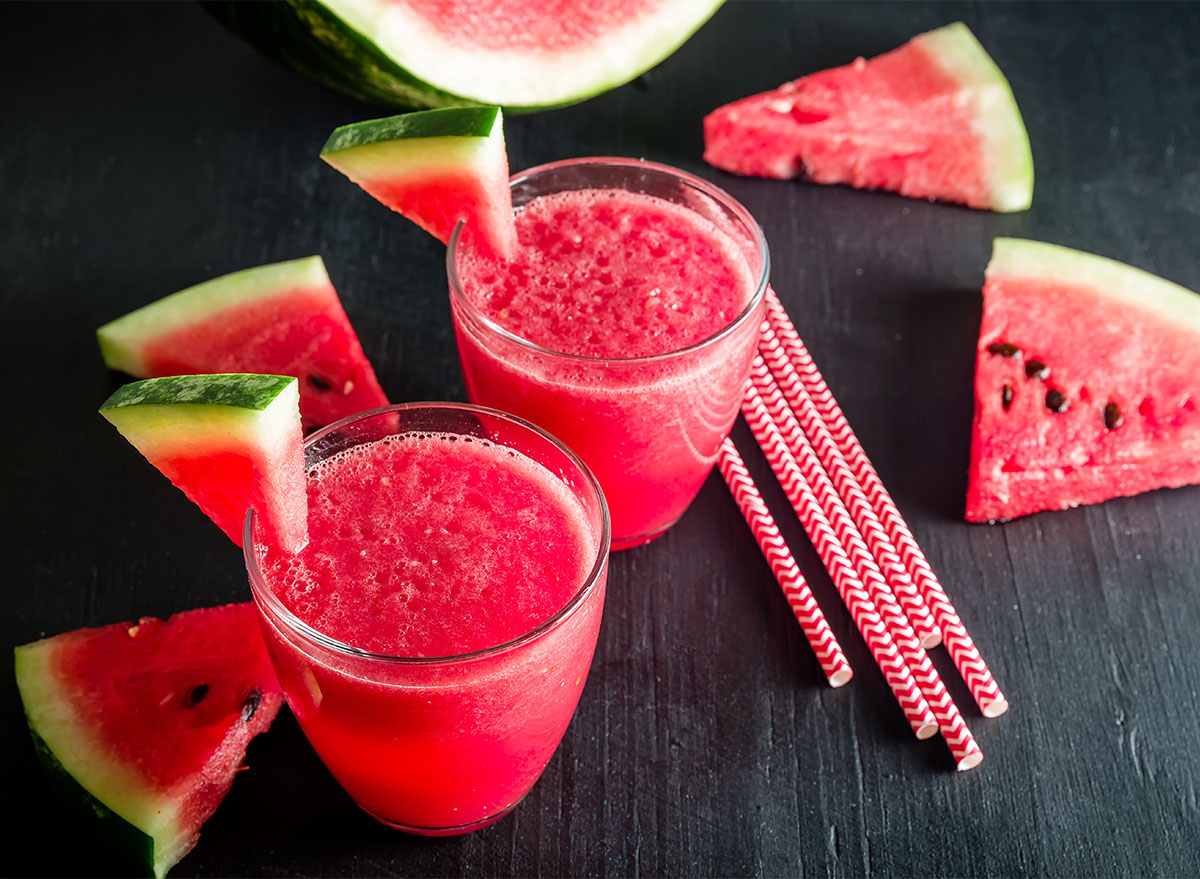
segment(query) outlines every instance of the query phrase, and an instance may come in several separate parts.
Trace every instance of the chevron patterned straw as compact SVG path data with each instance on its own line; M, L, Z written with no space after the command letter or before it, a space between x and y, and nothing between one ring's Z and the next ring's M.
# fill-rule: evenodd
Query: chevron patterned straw
M757 355L743 403L743 413L804 527L843 596L859 593L885 623L893 651L898 647L905 672L917 682L920 692L930 706L959 770L976 767L984 757L902 611L874 563L850 567L843 539L858 534L838 495L761 359ZM791 443L800 454L800 464L789 449ZM759 385L769 390L766 402L760 393ZM778 423L785 423L786 441ZM855 552L856 561L863 562L860 552Z
M815 599L801 573L776 524L751 478L739 453L731 440L726 438L719 450L717 462L720 471L744 518L777 580L821 667L832 687L841 687L851 680L853 672Z
M882 524L940 629L943 641L956 667L985 717L996 717L1007 711L1008 703L887 491L855 436L846 419L773 290L768 287L766 294L766 312L768 321L807 393Z
M809 535L827 569L831 572L834 584L918 739L927 739L938 732L938 723L909 668L896 646L892 637L831 529L826 529L828 533L810 531ZM750 420L755 417L744 400L743 413L753 429L762 422ZM765 449L767 445L761 434L761 425L754 433ZM813 520L801 518L806 530ZM770 420L763 409L763 419Z
M849 511L861 535L908 618L922 645L929 650L942 642L937 625L897 552L807 393L770 325L763 321L759 351L800 426L817 453L822 465Z

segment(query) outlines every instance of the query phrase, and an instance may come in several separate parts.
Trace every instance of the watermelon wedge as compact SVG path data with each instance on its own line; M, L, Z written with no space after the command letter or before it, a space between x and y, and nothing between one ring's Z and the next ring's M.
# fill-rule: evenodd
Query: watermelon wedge
M502 113L497 107L429 110L347 125L334 130L321 152L321 158L340 171L383 204L405 216L446 244L459 219L467 220L466 234L477 234L493 252L503 257L511 256L516 246Z
M247 510L253 506L269 538L286 551L297 552L307 543L307 502L297 380L291 377L237 374L164 377L131 383L117 390L99 410L131 443L240 547Z
M165 621L150 618L98 628L81 629L15 648L15 676L36 749L66 800L108 840L161 877L196 844L200 828L229 791L252 738L270 727L283 701L265 649L252 603L178 613Z
M1004 212L1028 209L1032 199L1033 169L1026 129L1006 79L966 26L956 23L918 36L894 51L806 76L767 92L720 107L704 119L705 160L716 167L738 174L782 179L802 177L824 184L843 183L859 188L891 190L910 197L946 200Z
M998 238L986 273L983 314L977 353L975 411L966 518L976 522L1011 518L1042 510L1058 510L1149 490L1200 482L1200 296L1170 282L1124 264L1055 245L1019 239Z
M722 0L524 0L493 2L454 0L296 0L268 3L223 2L204 4L217 19L268 56L319 83L360 100L396 107L499 105L515 110L530 111L574 103L625 83L669 56L712 15Z
M300 382L301 409L306 429L326 425L352 414L389 405L319 256L257 267L222 276L161 299L109 323L97 330L102 356L109 367L143 378L202 373L249 372L296 376Z

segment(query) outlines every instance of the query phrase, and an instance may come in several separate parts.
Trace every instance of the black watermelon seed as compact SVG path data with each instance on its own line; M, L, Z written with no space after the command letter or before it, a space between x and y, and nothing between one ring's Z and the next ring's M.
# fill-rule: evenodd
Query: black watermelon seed
M1005 411L1009 410L1011 406L1013 398L1013 389L1011 385L1005 384L1002 389L1002 404Z
M1041 380L1045 380L1050 375L1050 370L1048 366L1039 360L1034 359L1028 361L1025 365L1025 372L1027 377Z
M1123 422L1123 415L1119 407L1114 403L1110 401L1106 405L1103 411L1103 417L1106 429L1112 430L1120 426Z
M207 684L198 684L189 694L186 701L186 707L194 707L206 698L211 686Z
M243 703L241 711L241 717L243 721L249 721L257 711L261 704L262 698L261 692L256 689L250 691Z
M320 377L314 374L307 375L307 381L319 390L324 391L331 390L332 384L326 381Z
M1067 398L1062 392L1057 389L1052 389L1047 392L1045 399L1045 405L1052 411L1059 413L1066 411L1069 405Z
M1012 357L1020 354L1020 348L1010 343L1002 342L996 342L989 345L987 349L989 353L1006 357Z

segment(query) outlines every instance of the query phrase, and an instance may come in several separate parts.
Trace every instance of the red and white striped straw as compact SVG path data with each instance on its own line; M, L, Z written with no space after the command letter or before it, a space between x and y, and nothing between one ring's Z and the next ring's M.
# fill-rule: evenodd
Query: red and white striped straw
M809 530L812 520L801 519L824 564L831 573L835 586L918 739L926 739L938 732L938 723L909 668L900 654L889 631L832 532L816 532ZM749 422L751 417L744 401L743 410ZM757 430L756 437L767 448Z
M828 567L836 582L853 576L860 590L866 584L866 600L872 604L882 621L933 713L960 772L978 765L984 757L909 623L874 562L857 566L857 573L846 564L845 542L853 546L856 530L837 493L777 387L759 355L752 370L752 380L743 402L743 413L822 559L828 556L838 567ZM765 402L757 387L760 383L771 389ZM789 448L789 441L800 452L799 463ZM785 423L786 442L779 423Z
M773 329L764 321L761 330L759 351L805 434L817 453L822 465L849 511L857 527L923 646L929 650L941 643L940 633L934 620L901 559L833 439L828 429L792 367Z
M768 287L766 294L766 312L769 323L778 336L791 363L886 530L940 629L944 643L956 667L985 717L998 717L1008 709L1008 703L942 587L860 444L773 290Z
M840 688L851 680L853 671L795 561L732 440L726 438L719 450L717 462L720 471L786 598L831 686Z

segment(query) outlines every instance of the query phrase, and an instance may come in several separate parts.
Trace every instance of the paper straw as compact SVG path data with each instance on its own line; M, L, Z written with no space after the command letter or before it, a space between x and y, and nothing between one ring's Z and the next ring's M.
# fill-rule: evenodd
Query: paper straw
M719 450L717 462L720 471L786 598L831 686L837 688L849 683L853 674L851 667L800 571L775 522L751 478L739 453L731 440L726 438Z
M860 444L773 290L768 287L766 294L766 312L769 323L781 341L788 358L883 525L940 629L944 643L958 671L985 717L996 717L1008 710L1008 703L942 587Z
M838 495L760 357L756 355L751 381L743 402L743 413L802 523L824 561L828 555L838 566L828 568L836 583L853 575L859 589L866 587L866 597L885 624L885 628L928 704L960 772L978 765L983 755L909 623L870 556L856 570L850 567L838 534L850 535L856 530ZM771 389L765 400L758 390L759 383ZM799 461L793 456L788 443L794 444L800 453ZM778 423L786 424L787 443ZM828 551L835 545L838 552Z
M830 571L834 584L918 739L926 739L938 732L938 724L916 681L898 650L887 628L841 547L831 531L809 530L814 520L801 518L802 522L826 568ZM756 429L745 401L742 410L761 445L768 447L761 436L762 428Z
M847 508L867 546L908 618L922 645L929 650L942 642L937 625L891 541L833 439L828 429L792 367L773 329L764 321L761 331L759 350L807 438L816 451L821 463Z

